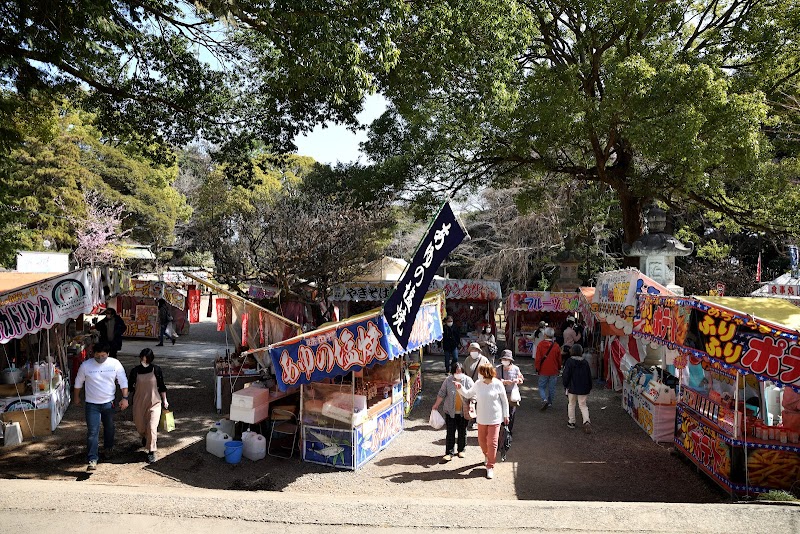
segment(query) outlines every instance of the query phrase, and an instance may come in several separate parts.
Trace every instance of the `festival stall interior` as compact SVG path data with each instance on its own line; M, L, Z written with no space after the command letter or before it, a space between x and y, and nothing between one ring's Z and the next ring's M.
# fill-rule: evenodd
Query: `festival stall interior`
M91 354L94 337L84 325L83 317L104 306L106 298L110 298L127 285L128 274L109 268L87 268L62 274L42 273L0 273L0 342L4 367L0 389L0 408L6 445L50 434L58 427L69 405L72 376L82 360Z

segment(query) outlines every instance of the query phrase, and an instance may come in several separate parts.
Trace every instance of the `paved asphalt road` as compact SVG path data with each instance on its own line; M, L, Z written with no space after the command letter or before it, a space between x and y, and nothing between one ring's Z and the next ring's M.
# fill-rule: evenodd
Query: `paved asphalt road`
M233 492L218 490L124 486L96 486L67 481L3 480L0 495L0 531L20 533L81 532L102 528L102 532L169 532L216 533L263 532L274 529L285 533L350 532L426 532L451 528L464 532L652 532L730 533L800 533L800 507L762 504L692 504L565 502L441 499L424 496L415 499L384 496L351 498L325 494L315 495L275 492Z

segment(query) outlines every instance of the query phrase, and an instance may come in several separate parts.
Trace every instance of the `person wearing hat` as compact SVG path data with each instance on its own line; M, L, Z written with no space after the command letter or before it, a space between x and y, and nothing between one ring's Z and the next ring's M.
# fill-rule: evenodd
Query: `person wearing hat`
M544 330L547 326L547 322L543 320L539 322L538 328L534 332L533 336L534 342L531 354L534 358L538 347L539 342L544 338Z
M576 403L580 408L583 422L584 433L591 433L591 425L587 403L587 399L592 387L592 379L590 366L583 356L583 347L578 343L571 345L570 356L565 365L563 375L563 383L566 390L569 402L568 407L568 428L574 429L576 421L575 410Z
M444 353L445 371L446 373L450 371L452 363L458 362L458 354L460 343L460 336L458 331L454 324L454 320L452 316L448 315L445 320L444 324L442 342L442 348Z
M509 435L513 432L514 419L516 410L520 404L521 399L519 391L519 385L523 384L524 378L519 367L514 364L514 358L511 350L506 349L502 351L500 359L501 364L496 367L497 378L502 382L505 388L509 406L509 423L507 424ZM501 460L505 461L510 442L507 447L502 435L498 442L498 449L501 454Z
M547 327L544 331L545 339L538 345L535 357L535 367L539 376L538 381L539 394L542 400L541 410L543 411L552 405L554 399L555 387L562 364L562 356L560 346L555 342L554 337L555 333L553 327Z
M478 381L480 377L478 369L484 363L490 366L492 366L488 359L484 356L478 343L474 342L469 345L469 355L465 358L463 366L465 374L471 378L474 382ZM473 418L471 425L472 430L476 428L475 420Z

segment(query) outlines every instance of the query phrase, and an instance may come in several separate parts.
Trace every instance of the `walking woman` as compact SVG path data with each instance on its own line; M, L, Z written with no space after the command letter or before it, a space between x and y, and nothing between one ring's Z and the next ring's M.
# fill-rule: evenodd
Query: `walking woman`
M501 381L497 379L494 367L489 363L482 363L477 370L481 377L472 388L463 388L460 382L456 382L455 387L465 399L477 398L478 441L486 459L486 477L492 479L494 475L493 470L495 463L500 424L509 422L509 406L505 388Z
M147 462L152 463L156 461L157 440L157 431L160 420L162 408L168 409L169 405L166 394L167 390L165 385L161 368L153 364L154 354L152 350L148 348L141 351L140 356L140 364L131 370L129 378L129 387L130 395L133 396L132 407L133 418L137 431L141 437L141 443L147 452Z
M496 367L496 372L498 377L503 384L508 398L510 414L507 427L509 436L512 435L516 411L520 404L521 398L519 387L523 382L524 378L520 369L514 363L513 355L511 350L505 349L501 355L501 365ZM508 449L505 445L505 439L500 439L499 443L499 447L501 454L501 460L505 461Z
M454 361L451 365L451 374L443 381L432 409L437 411L439 406L444 404L446 428L446 450L443 459L446 463L451 460L454 455L464 459L464 452L466 445L467 424L469 419L469 403L463 400L456 390L456 383L467 389L471 388L474 384L473 380L464 374L462 364ZM456 435L457 437L457 450L456 447Z

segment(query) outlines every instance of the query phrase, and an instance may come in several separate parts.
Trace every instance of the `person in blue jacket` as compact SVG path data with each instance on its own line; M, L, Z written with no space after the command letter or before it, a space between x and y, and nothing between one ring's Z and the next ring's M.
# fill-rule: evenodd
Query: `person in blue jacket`
M568 397L568 427L574 429L576 425L575 404L579 405L582 417L584 432L591 433L592 430L587 402L588 396L592 388L592 379L590 366L583 356L583 347L578 343L571 345L570 356L565 365L562 378Z

